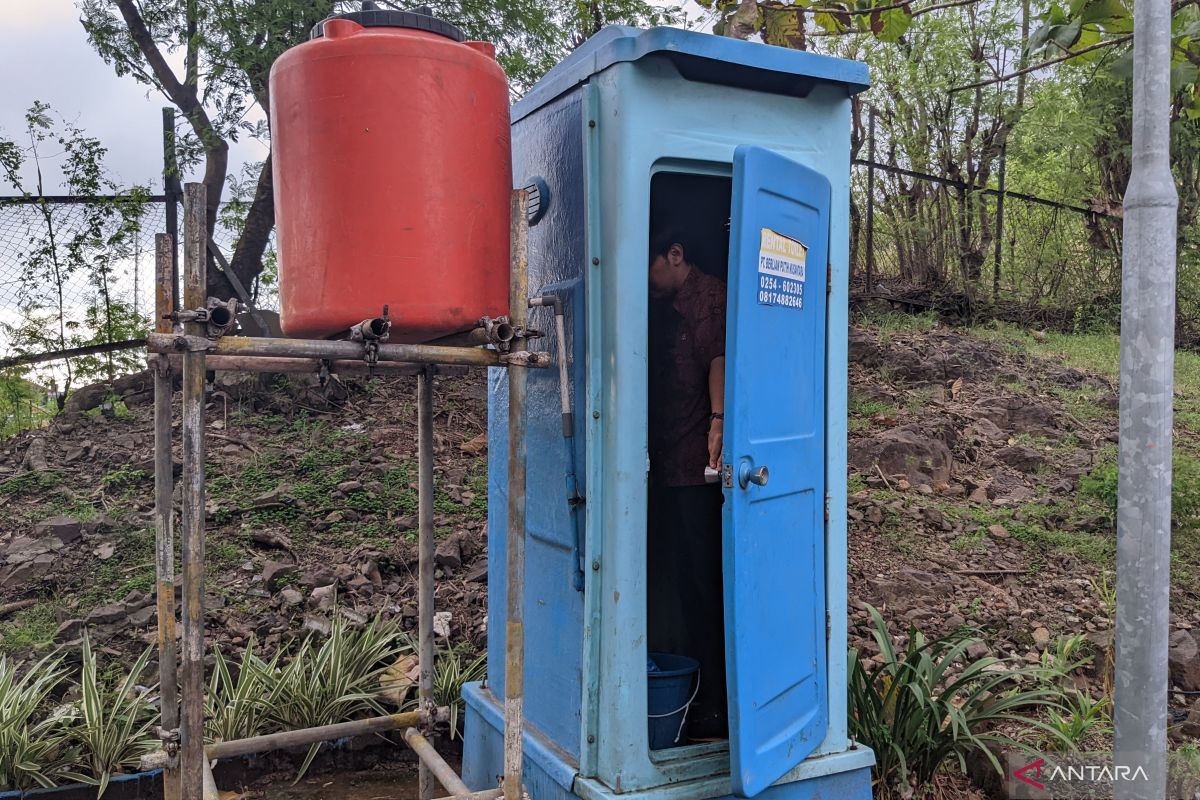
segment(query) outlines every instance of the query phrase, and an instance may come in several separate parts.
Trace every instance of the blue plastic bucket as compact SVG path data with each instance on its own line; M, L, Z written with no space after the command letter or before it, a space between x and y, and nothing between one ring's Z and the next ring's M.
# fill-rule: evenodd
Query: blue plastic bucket
M700 663L696 660L686 656L650 652L647 676L648 680L648 720L649 746L652 751L687 744L683 734L687 713L698 692Z

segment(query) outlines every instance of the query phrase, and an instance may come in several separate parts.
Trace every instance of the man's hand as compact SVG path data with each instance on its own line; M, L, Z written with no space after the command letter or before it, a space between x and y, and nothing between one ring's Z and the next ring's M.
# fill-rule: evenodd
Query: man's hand
M708 441L709 467L716 470L720 470L720 464L723 440L723 420L719 418L711 419L708 435Z

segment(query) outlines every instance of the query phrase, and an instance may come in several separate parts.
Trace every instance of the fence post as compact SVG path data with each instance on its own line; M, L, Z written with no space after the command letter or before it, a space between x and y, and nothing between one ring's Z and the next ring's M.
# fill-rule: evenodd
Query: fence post
M180 308L180 295L178 261L178 218L177 207L181 194L178 164L175 143L175 111L169 107L163 107L162 112L163 140L163 178L164 204L166 215L166 232L171 238L171 291L173 308Z
M868 142L867 210L866 253L866 292L868 296L873 295L875 258L874 249L874 204L875 194L874 190L875 168L875 119L876 113L874 107L869 105Z

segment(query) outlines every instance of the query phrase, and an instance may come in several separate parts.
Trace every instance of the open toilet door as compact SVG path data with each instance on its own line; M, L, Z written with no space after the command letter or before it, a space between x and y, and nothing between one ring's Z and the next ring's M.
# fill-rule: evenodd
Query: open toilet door
M729 251L723 528L725 625L732 785L735 794L751 798L805 759L821 743L827 724L825 569L825 341L830 185L820 173L760 147L742 146L735 151Z

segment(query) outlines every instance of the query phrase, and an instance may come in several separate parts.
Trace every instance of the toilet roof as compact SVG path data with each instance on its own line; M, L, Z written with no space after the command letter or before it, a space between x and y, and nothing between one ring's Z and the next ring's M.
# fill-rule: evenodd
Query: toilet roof
M615 63L636 61L653 54L665 54L685 79L791 96L806 96L816 82L843 85L851 95L869 88L868 67L861 62L668 27L646 29L612 26L601 30L549 71L511 110L514 123Z

